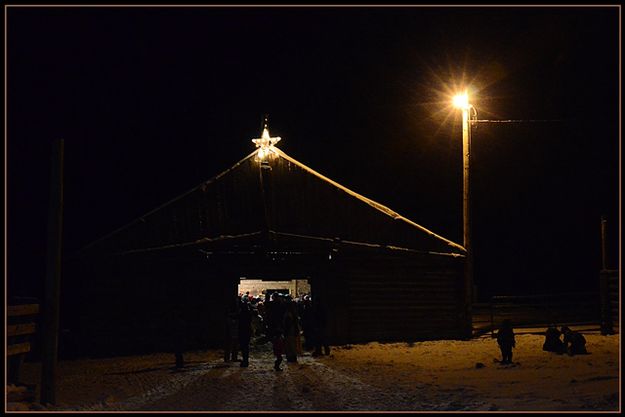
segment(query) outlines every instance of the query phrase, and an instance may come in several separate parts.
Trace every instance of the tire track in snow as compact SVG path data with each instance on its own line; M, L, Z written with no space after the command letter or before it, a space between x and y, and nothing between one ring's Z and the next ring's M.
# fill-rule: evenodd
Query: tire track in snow
M125 410L165 411L169 410L242 411L327 411L450 410L485 410L485 404L479 404L471 400L472 394L466 390L440 390L433 386L419 386L414 389L396 387L380 388L365 382L348 369L333 369L323 358L317 359L306 354L298 358L298 363L282 363L283 372L276 372L273 368L274 356L265 349L252 352L249 368L241 368L238 362L228 363L217 360L189 367L180 372L171 373L166 382L155 386L149 377L138 374L131 376L134 383L145 387L145 393L117 402L103 402L71 409L84 411Z
M132 381L145 389L143 393L139 395L131 397L121 401L111 402L104 400L100 402L88 405L69 408L64 410L71 411L90 411L113 410L138 410L148 405L156 403L190 386L206 374L215 373L223 373L223 368L218 361L212 361L207 363L190 367L178 372L173 372L166 382L155 386L150 386L149 378L136 375L132 376Z

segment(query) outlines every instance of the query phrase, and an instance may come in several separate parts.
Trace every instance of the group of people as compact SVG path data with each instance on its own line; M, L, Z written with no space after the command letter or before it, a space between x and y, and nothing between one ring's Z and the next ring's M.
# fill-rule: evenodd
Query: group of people
M562 326L560 330L554 325L550 325L545 333L545 341L543 345L543 350L560 354L567 353L572 356L578 354L587 354L586 346L586 340L582 334L571 330L571 329L566 326ZM559 338L563 335L563 339Z
M555 325L550 325L545 332L545 341L542 348L545 351L554 352L560 354L567 353L572 356L578 354L587 354L585 337L580 333L573 331L568 326L562 326L560 331ZM516 345L515 336L510 319L505 319L497 333L497 342L501 351L502 357L501 364L512 364L512 350ZM563 339L559 338L563 335Z
M224 361L238 361L237 355L240 348L242 356L240 367L248 367L250 343L252 336L259 336L266 341L270 341L275 358L274 369L280 372L284 354L287 362L296 363L298 355L302 355L304 350L312 350L312 356L318 356L323 354L330 355L330 349L327 339L327 313L318 296L313 303L312 296L307 295L293 299L289 295L285 295L274 292L266 300L261 297L252 297L247 293L234 297L226 312L226 330L224 350Z

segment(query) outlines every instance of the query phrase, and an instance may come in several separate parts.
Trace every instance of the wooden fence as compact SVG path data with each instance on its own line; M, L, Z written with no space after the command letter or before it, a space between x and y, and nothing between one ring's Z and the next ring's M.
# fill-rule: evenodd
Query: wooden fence
M618 331L620 318L619 311L619 270L602 270L600 274L601 314L601 330L602 334L613 334Z
M9 403L26 401L31 403L35 398L35 386L21 383L20 378L20 369L25 357L32 349L33 336L37 330L37 319L39 312L39 304L18 304L7 306L7 327L6 332L7 376L7 381L10 386L7 390L7 400Z
M478 336L489 332L493 333L501 324L503 320L509 319L515 328L546 327L550 324L563 325L574 325L599 324L601 320L601 311L600 294L595 292L582 292L578 293L569 293L523 296L493 296L488 303L473 304L473 321L474 335Z

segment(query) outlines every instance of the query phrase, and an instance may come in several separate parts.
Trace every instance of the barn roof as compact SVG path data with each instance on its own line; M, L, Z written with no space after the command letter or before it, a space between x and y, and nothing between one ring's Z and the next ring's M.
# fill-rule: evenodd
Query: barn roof
M257 157L258 149L225 171L87 246L82 252L126 254L152 252L173 249L225 249L257 247L267 242L288 247L322 247L340 244L355 247L377 247L397 251L463 256L466 252L462 246L435 233L379 203L359 194L321 174L274 147L274 157L262 162Z

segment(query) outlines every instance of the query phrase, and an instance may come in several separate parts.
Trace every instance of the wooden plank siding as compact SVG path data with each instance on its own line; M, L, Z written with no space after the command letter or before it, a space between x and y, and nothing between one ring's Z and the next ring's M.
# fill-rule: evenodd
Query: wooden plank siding
M490 303L492 322L492 329L497 329L505 319L510 320L515 327L546 327L551 324L561 325L598 323L600 321L601 307L598 293L584 292L586 293L571 293L525 296L493 296Z
M11 324L7 325L7 336L14 336L32 334L36 332L36 323L23 323L21 324Z
M91 275L82 301L80 321L77 325L82 334L80 350L99 356L117 354L135 354L157 351L170 351L172 344L172 310L179 308L186 324L182 331L188 335L187 349L221 348L223 341L224 315L227 300L236 295L237 277L230 272L220 270L204 260L197 260L155 259L135 255L128 259L110 264Z
M457 261L441 268L440 262L428 262L423 259L416 260L408 258L384 257L362 259L355 257L346 261L347 285L349 296L349 320L350 338L352 342L377 340L392 341L400 341L452 337L460 334L461 328L459 318L462 295L462 272Z
M7 355L10 356L30 352L31 348L31 344L28 342L21 342L23 343L9 344L7 347Z
M39 304L23 304L21 305L13 305L7 306L7 317L23 316L34 315L39 313Z
M8 356L30 352L32 347L30 343L32 335L36 333L37 327L36 321L40 308L39 304L18 304L7 306L7 323L6 330L7 352Z

